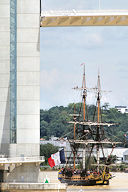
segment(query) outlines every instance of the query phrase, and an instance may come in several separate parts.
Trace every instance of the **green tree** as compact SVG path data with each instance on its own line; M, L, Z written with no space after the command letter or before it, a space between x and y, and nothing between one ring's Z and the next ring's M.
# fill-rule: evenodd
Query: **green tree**
M55 146L49 143L48 144L40 145L40 155L45 157L45 164L48 164L48 159L51 155L52 154L56 153L58 151L58 147Z

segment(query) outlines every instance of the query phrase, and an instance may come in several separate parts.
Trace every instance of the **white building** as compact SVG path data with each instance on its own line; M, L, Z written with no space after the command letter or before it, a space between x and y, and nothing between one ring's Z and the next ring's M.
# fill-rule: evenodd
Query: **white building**
M64 139L52 136L51 137L49 140L44 140L40 139L40 144L44 144L42 145L50 143L51 144L60 148L66 148L67 143L66 145L67 142L67 138L62 138Z
M115 106L116 109L120 112L124 114L124 113L128 113L128 109L127 106Z
M112 148L105 148L104 151L105 156L108 157L111 153L112 152L112 156L113 155L117 157L117 163L120 163L124 161L124 157L123 157L125 152L128 150L128 148L124 148L118 147L120 148L116 147L118 148L114 148L113 153L112 150ZM100 157L103 157L102 150L100 150Z
M128 163L128 148L123 154L123 162Z

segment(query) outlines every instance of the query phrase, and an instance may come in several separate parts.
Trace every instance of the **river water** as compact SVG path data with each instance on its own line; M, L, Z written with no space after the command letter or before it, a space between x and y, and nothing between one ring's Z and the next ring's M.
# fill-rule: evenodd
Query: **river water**
M67 190L67 192L128 192L128 173L116 173L112 174L116 176L111 180L110 179L110 184L105 186L69 186Z
M128 173L114 173L112 174L116 176L111 180L110 179L110 184L105 186L106 185L102 186L68 186L67 191L68 192L128 192ZM41 192L45 190L9 190L9 191L10 192ZM47 192L53 192L53 190L46 190L44 191ZM55 191L57 192L61 192L61 191L59 188ZM7 192L8 190L6 191L4 192Z

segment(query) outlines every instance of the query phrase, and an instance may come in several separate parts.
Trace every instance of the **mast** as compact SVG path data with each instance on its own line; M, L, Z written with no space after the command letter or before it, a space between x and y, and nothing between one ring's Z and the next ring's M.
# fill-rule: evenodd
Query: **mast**
M74 104L74 113L69 115L72 116L73 116L73 122L74 126L73 133L74 131L73 137L74 135L73 140L73 144L77 143L75 142L76 140L76 126L77 122L76 124L77 120L77 117L79 117L79 114L76 114L76 110L75 103ZM72 151L73 151L73 167L75 170L75 163L76 155L76 151L74 149L74 147Z
M74 141L76 138L75 132L76 128L76 124L74 123ZM75 103L74 106L74 122L76 121L75 110Z
M97 98L98 108L98 116L97 121L99 124L100 120L100 96L101 92L100 87L100 75L98 73L98 94Z
M73 151L73 158L74 164L73 165L75 171L75 154L76 156L75 151ZM74 122L74 141L76 138L75 132L76 128L76 124ZM74 106L74 121L76 121L75 110L75 103Z
M85 115L86 107L86 101L87 91L85 77L85 65L83 62L84 67L83 74L83 80L82 84L83 94L83 120L85 123L86 117L85 119L86 113ZM86 149L86 145L84 145L83 152L83 169L85 169L85 161ZM84 132L84 127L85 127L83 124L83 130Z
M97 124L98 122L96 133L96 141L100 141L100 124L99 126L100 120L100 96L101 92L100 85L100 76L98 72L98 77L97 92ZM100 159L99 155L100 157L99 150L99 144L96 145L97 151L97 172L99 172L99 157Z
M85 73L85 64L83 63L80 65L84 65L83 70L83 74L82 87L80 88L78 88L78 86L73 89L80 90L82 91L82 97L83 111L83 122L86 122L86 102L87 90L86 86ZM77 122L75 116L74 114L74 142L75 142L76 138L75 131L76 127L75 127L77 123L75 122ZM83 148L84 153L83 158L83 168L85 168L85 148ZM75 168L75 155L76 155L74 150L73 154L74 164L74 170ZM83 135L84 133L84 129L85 125L83 123L82 127L83 125ZM74 113L75 115L75 110L74 108Z
M85 63L84 65L83 78L82 86L83 90L83 119L85 122L85 112L86 100L87 92L86 87L85 74Z
M84 65L83 75L82 86L80 89L78 86L77 86L72 89L79 90L83 91L82 92L82 96L83 110L83 121L87 120L86 119L85 116L86 118L86 104L87 90L86 86L85 73L85 64L83 63L80 65Z

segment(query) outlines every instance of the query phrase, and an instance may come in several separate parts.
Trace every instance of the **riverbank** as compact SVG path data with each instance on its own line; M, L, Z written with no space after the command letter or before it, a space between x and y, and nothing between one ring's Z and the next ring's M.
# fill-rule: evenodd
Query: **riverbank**
M52 183L2 183L0 189L1 192L34 192L34 191L38 192L42 191L47 192L66 192L67 188L68 187L64 184Z
M28 183L22 182L18 183L14 182L8 183L2 183L0 186L0 192L42 192L40 191L49 192L66 192L67 188L67 185L65 184L60 183L58 179L58 171L40 171L39 174L38 179L38 183Z

